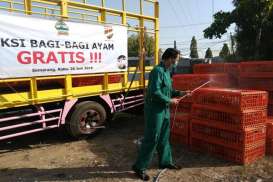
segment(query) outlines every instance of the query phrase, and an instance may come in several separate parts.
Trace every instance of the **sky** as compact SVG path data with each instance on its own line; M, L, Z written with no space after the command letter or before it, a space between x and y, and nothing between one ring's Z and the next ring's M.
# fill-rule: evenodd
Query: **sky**
M222 10L223 11L230 11L234 8L232 4L232 0L159 0L160 8L160 48L165 49L168 47L173 47L174 40L176 40L178 49L181 50L183 56L188 57L190 52L189 48L192 37L195 36L197 40L197 42L199 57L204 57L206 49L209 47L212 49L214 56L218 56L224 42L230 44L230 33L234 33L234 25L229 29L227 34L223 36L221 40L217 39L209 40L211 39L204 39L203 34L203 30L208 27L213 20L212 14ZM139 13L139 0L126 0L126 10L132 12ZM105 0L106 7L122 10L122 5L121 0ZM153 15L153 4L148 2L144 1L144 15ZM101 5L101 0L87 0L87 4L88 3L96 5ZM120 16L118 19L115 17L108 17L105 19L109 20L109 23L113 21L121 22ZM132 26L138 24L138 21L127 18L128 23ZM0 2L0 6L7 6L8 3L4 4ZM73 0L76 1L83 1L81 0Z
M230 11L234 9L232 4L232 0L158 0L160 5L160 48L164 49L168 47L172 47L175 39L177 43L177 48L180 49L184 57L188 57L190 52L189 49L191 40L194 35L197 40L198 47L199 57L204 57L206 49L209 47L212 49L214 56L218 56L224 42L230 44L230 32L234 34L234 25L229 29L227 34L222 37L222 39L214 39L212 40L208 39L204 39L203 30L209 26L213 20L212 14L221 11ZM126 0L126 7L127 11L138 13L139 11L139 0ZM105 0L107 7L118 9L122 9L122 5L121 0ZM153 15L153 7L151 3L146 2L144 1L144 15ZM133 26L139 23L135 21L126 19L131 26ZM102 0L86 0L92 2L92 4L100 4ZM112 21L111 17L108 18Z
M194 35L197 40L198 49L199 57L204 57L206 49L210 47L216 57L219 53L219 51L222 47L224 42L230 43L230 32L234 34L234 26L229 29L227 34L222 37L222 39L214 39L212 40L208 39L204 39L203 30L208 27L213 20L212 14L222 10L223 11L230 11L234 9L234 7L232 4L232 0L159 0L160 6L160 48L173 47L174 39L177 43L177 48L181 50L182 54L187 57L190 53L189 49L191 40Z

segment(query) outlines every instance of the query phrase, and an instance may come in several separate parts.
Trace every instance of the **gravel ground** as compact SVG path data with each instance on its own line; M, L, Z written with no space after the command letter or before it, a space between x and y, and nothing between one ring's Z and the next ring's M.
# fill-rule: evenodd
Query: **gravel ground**
M0 182L17 181L67 181L118 182L140 181L134 175L131 170L131 166L136 157L137 151L137 146L134 141L142 136L144 123L143 116L138 116L122 113L117 115L107 128L98 135L94 137L79 141L73 141L61 130L54 130L21 137L7 142L0 143ZM191 152L184 146L173 146L174 160L184 168L176 172L168 170L161 175L160 181L165 182L173 182L177 181L186 182L224 182L228 181L241 182L273 182L273 157L267 157L247 166L241 166L205 155ZM157 168L157 158L156 155L147 172L151 177L156 175L159 171Z

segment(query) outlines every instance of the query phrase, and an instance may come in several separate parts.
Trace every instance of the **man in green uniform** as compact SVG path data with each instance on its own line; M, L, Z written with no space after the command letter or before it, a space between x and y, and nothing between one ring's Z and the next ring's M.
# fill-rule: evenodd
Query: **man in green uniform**
M139 178L145 181L149 181L149 176L145 172L153 156L156 149L159 156L159 168L176 169L181 169L173 163L171 149L169 141L170 133L170 118L169 105L178 103L177 99L171 97L183 96L181 95L187 94L187 92L176 91L172 89L172 80L170 76L170 70L177 64L179 57L179 51L173 48L169 48L162 54L162 59L163 61L152 70L149 76L149 82L146 94L144 107L145 121L145 125L144 138L142 142L138 156L136 161L132 168L133 170Z

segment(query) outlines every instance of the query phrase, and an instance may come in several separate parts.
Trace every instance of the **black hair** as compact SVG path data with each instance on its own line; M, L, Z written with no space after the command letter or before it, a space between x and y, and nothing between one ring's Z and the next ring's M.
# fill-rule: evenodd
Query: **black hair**
M166 60L171 58L172 59L176 59L177 57L180 53L180 51L174 48L167 48L163 54L162 56L162 60Z
M126 59L126 57L127 56L121 55L117 58L120 59Z

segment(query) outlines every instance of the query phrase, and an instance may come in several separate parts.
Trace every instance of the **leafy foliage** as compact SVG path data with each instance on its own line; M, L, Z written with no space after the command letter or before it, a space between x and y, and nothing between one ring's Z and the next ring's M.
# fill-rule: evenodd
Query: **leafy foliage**
M214 22L208 28L204 30L204 34L205 38L221 38L227 31L231 24L236 23L236 33L235 37L237 48L236 53L237 57L240 57L246 59L273 59L273 32L272 34L273 26L273 0L234 0L233 3L235 7L234 11L228 12L224 12L220 11L214 15Z
M222 48L222 49L219 54L219 56L225 59L229 56L230 56L230 51L228 45L225 43Z
M197 46L197 42L195 38L195 37L194 35L191 41L190 50L190 57L193 58L198 58L199 56L198 55Z
M137 34L133 34L128 37L128 56L131 57L135 57L139 56L139 35ZM154 52L154 39L153 37L146 34L144 35L145 39L145 43L144 41L145 46L146 56L151 57L153 56Z
M213 56L212 52L210 48L209 47L206 51L205 58L212 58Z

